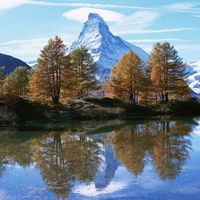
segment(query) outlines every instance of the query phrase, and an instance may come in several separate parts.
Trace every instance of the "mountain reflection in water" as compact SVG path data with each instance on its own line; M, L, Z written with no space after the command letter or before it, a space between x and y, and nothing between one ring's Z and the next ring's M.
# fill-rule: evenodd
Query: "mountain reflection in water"
M152 182L159 181L172 184L179 179L180 174L184 172L184 167L190 159L190 155L193 151L192 143L193 139L192 131L194 127L198 127L198 118L192 118L189 120L145 120L94 122L83 122L77 125L71 124L59 129L59 131L51 125L43 131L23 131L23 129L5 127L1 129L0 134L0 199L32 199L36 195L40 199L87 199L89 196L104 199L111 199L117 197L121 199L141 198L149 195L146 190L143 190L140 185L141 179L146 177L146 171L151 169L151 176ZM29 173L27 178L19 178L27 186L23 188L19 188L21 184L17 185L17 180L13 178L17 170L22 170L25 174L34 169L38 173L37 179ZM161 196L166 200L167 193L160 189L161 192L156 191L154 195ZM176 199L178 195L174 192L170 195L170 199ZM12 191L13 183L17 189ZM200 194L198 189L193 195ZM185 199L190 199L186 194ZM188 182L191 181L187 175ZM126 176L127 182L123 180ZM33 182L28 182L29 178ZM31 190L34 186L34 192Z

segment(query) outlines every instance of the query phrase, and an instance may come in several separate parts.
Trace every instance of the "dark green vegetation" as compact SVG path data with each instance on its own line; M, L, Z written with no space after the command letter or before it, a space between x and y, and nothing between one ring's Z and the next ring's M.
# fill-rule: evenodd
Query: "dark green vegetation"
M98 98L86 98L79 100L80 99L66 101L59 104L33 102L27 99L20 97L15 98L7 97L7 99L2 100L0 106L0 116L1 114L0 122L4 124L11 123L18 123L31 121L48 122L58 122L72 120L76 120L107 119L111 119L124 118L126 119L144 116L176 115L200 115L200 104L199 100L195 98L191 98L186 100L172 100L169 102L161 101L155 105L149 106L145 106L133 104L125 103L121 101L108 98L96 99Z

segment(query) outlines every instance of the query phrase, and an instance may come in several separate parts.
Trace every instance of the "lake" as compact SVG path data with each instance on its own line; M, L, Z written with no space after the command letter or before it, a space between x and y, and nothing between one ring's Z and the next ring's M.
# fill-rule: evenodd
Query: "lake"
M65 199L76 200L100 200L112 200L116 199L127 200L161 200L165 199L170 200L196 200L200 198L200 118L196 117L163 117L148 119L138 118L134 120L90 121L60 123L38 124L29 124L7 127L3 125L0 129L0 200L6 200L39 199L44 200Z

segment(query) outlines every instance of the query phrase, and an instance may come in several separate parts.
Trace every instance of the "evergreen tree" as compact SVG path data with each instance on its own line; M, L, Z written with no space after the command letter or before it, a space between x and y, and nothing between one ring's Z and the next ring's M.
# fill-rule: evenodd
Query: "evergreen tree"
M29 81L28 79L29 69L28 71L25 67L19 66L11 73L6 77L3 86L3 90L5 94L13 94L18 96L21 95L23 96L27 94L28 90L27 88L28 86Z
M3 76L3 72L5 69L4 65L3 67L0 67L0 96L2 93L2 88L4 81L5 77Z
M166 42L162 44L160 43L156 43L153 48L152 52L150 54L148 64L150 68L150 74L156 96L160 96L160 98L168 102L169 100L169 94L174 95L178 94L178 91L183 91L181 92L184 96L184 94L188 94L188 88L186 82L184 81L185 73L185 65L182 61L182 59L178 56L178 52L174 49L174 46L172 46L167 42Z
M81 98L89 95L91 91L95 91L95 90L99 89L98 83L95 76L98 70L99 69L95 66L94 61L87 49L83 46L81 46L71 52L70 57L72 66L75 73L76 80L77 85L76 90L78 98Z
M185 99L189 97L190 95L190 89L188 85L187 84L184 79L177 79L175 85L174 83L174 87L172 89L173 93L172 91L172 98L179 99Z
M110 97L122 100L130 100L133 104L137 103L139 94L141 87L141 82L143 74L143 68L144 66L140 58L131 50L127 53L128 54L123 55L119 61L116 64L111 71L109 86L110 90L109 91L109 95Z
M68 80L64 80L66 76L67 72L65 71L70 71L68 68L69 63L68 59L69 59L66 53L68 49L61 39L57 36L54 37L56 38L48 40L48 43L41 52L40 57L37 61L38 64L36 69L31 71L30 82L30 88L31 96L41 98L47 98L51 97L53 102L53 103L58 104L60 99L60 96L63 88L63 92L64 91L66 85L69 85Z

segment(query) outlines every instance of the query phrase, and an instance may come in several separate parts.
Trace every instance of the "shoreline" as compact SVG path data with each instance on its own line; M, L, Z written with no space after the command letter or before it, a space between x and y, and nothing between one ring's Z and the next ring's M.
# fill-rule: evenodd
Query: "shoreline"
M11 105L0 104L0 116L1 114L0 123L3 124L12 124L34 122L48 122L52 123L57 122L64 122L76 120L80 121L87 120L102 120L123 119L127 120L131 119L146 118L152 117L155 118L159 118L163 116L182 116L193 115L197 116L200 115L200 102L196 98L192 98L188 100L182 101L178 100L169 102L161 102L155 105L148 106L144 106L125 103L110 99L106 98L102 99L94 99L72 100L64 104L60 104L51 106L47 104L42 104L30 101L19 96Z

